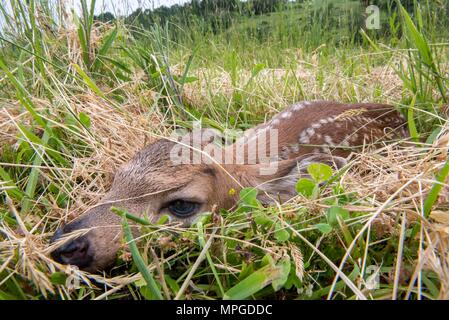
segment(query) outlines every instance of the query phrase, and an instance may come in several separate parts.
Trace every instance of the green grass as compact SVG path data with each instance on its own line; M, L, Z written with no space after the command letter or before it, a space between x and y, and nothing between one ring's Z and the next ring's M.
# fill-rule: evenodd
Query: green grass
M446 299L449 286L447 250L447 218L448 172L447 147L448 121L443 107L448 104L449 64L447 2L414 4L407 11L390 3L382 12L382 30L359 31L364 22L357 13L363 11L358 1L313 1L309 4L292 4L284 10L260 16L234 16L230 26L214 32L200 19L156 25L146 30L125 24L122 18L109 25L93 21L93 8L83 1L81 17L71 20L44 1L12 1L12 13L0 4L0 16L5 26L0 35L0 299L162 299ZM235 210L214 212L201 217L188 229L168 224L163 218L155 225L120 211L126 236L115 268L100 276L81 273L80 288L67 285L73 270L53 263L48 257L48 241L58 226L94 205L109 188L114 171L146 143L169 134L178 127L189 128L193 119L218 129L245 129L262 122L294 101L316 99L356 102L368 101L394 104L406 117L416 147L408 145L356 156L347 169L335 174L328 168L309 168L313 180L300 180L297 186L298 195L286 203L265 207L256 200L256 190L242 190L240 203ZM134 240L127 221L138 223L142 236ZM381 282L377 288L367 285L377 273ZM324 186L318 184L334 175ZM38 7L43 15L34 15Z

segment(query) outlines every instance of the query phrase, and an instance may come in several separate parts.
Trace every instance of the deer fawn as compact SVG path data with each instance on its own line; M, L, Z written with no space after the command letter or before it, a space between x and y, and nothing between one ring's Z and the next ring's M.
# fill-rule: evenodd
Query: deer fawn
M104 269L114 263L122 238L120 218L110 211L111 206L120 207L135 215L147 215L150 220L157 221L161 215L166 214L174 221L178 221L187 226L200 214L211 210L214 206L229 210L238 202L238 191L244 187L257 187L260 191L260 200L266 204L275 201L288 199L295 195L295 184L299 177L307 174L306 169L310 163L321 162L330 164L337 168L344 166L348 155L362 146L394 138L408 137L404 117L391 106L382 104L346 104L322 101L295 103L266 123L249 130L244 136L233 144L222 149L214 149L215 155L228 161L204 161L191 161L195 155L211 155L202 137L199 148L194 148L195 133L183 142L162 139L144 148L116 173L111 189L98 204L70 223L57 230L52 241L76 230L89 229L84 235L67 242L51 253L57 262L76 265L84 270L92 272ZM183 149L175 151L180 145L192 152L181 162L176 157ZM258 150L269 146L275 156L265 157ZM261 143L254 144L259 138L273 132ZM229 192L233 188L236 192Z

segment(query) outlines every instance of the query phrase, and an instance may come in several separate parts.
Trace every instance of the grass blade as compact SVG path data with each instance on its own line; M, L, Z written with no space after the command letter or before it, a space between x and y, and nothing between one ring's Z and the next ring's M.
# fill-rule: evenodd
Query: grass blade
M116 27L112 32L112 33L107 36L103 44L99 50L98 53L95 58L94 66L93 70L97 70L100 65L101 60L104 58L111 47L116 38L118 33L118 30L117 25Z
M142 257L139 252L131 231L126 215L122 212L122 224L125 238L128 244L134 261L140 273L141 273L147 284L148 288L154 297L158 300L162 300L163 298L161 292L158 287L152 275L149 271Z
M414 142L419 142L419 133L418 133L414 117L414 110L416 99L416 95L414 95L411 104L408 108L407 113L407 120L409 132L411 137Z
M91 78L82 70L80 66L75 63L73 65L79 74L83 79L86 84L87 84L89 88L99 96L105 99L106 99L106 97L103 93L97 86Z
M437 199L442 188L445 184L445 181L449 173L449 157L448 157L445 164L441 170L438 174L436 178L436 182L435 182L424 203L424 215L425 217L429 217L432 208Z
M225 294L223 298L225 300L240 300L245 299L256 293L264 288L270 284L274 280L278 279L281 275L281 270L277 267L272 265L268 265L256 271L241 281L233 287L228 290Z

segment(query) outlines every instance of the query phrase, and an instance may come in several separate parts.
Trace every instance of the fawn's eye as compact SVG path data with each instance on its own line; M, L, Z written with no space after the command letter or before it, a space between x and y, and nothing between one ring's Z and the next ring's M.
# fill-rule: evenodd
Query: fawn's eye
M170 202L167 207L170 212L174 215L181 217L187 217L195 213L199 207L199 203L189 201L181 200L175 200L171 202Z

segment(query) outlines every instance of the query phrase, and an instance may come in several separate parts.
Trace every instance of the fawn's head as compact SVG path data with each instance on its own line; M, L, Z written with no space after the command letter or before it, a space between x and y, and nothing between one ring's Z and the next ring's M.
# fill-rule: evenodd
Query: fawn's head
M98 204L76 219L58 230L53 238L54 241L71 232L83 229L88 229L87 233L70 241L53 252L52 256L61 263L72 264L91 272L103 269L114 262L122 238L120 217L110 211L112 206L121 208L137 216L145 216L155 223L163 215L167 214L171 221L187 226L201 213L210 212L214 206L229 210L237 201L238 190L243 186L259 186L262 191L261 201L269 202L271 198L278 200L280 198L286 199L292 196L297 175L291 173L299 168L304 172L307 165L312 161L332 161L323 155L301 157L299 164L296 159L279 161L277 170L271 174L265 174L260 170L263 165L257 164L224 165L213 163L188 164L182 163L174 164L170 156L172 148L176 147L176 141L160 140L139 152L124 166L116 173L111 189Z

